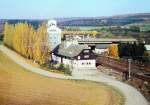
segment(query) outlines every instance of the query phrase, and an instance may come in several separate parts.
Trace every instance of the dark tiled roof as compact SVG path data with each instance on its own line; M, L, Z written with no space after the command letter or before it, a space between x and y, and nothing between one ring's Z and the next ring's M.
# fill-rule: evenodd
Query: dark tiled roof
M54 50L54 54L55 54L67 57L71 58L77 56L82 50L87 49L91 49L86 45L81 45L71 44L70 46L66 47L65 48L63 43L61 44Z

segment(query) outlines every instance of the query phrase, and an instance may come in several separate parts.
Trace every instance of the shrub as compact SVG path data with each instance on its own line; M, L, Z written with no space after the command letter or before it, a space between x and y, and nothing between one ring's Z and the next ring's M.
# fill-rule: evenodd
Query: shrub
M71 71L69 65L68 65L63 69L65 70L63 70L65 74L71 75L72 72Z
M72 72L71 71L69 65L65 66L63 65L65 64L60 64L57 69L62 71L66 74L71 75Z
M47 70L50 69L58 71L60 71L66 74L71 75L72 72L71 71L69 65L65 66L63 65L65 64L60 64L57 68L56 65L50 63L46 63L46 64L39 65L43 68L46 68Z
M60 70L64 70L65 68L63 64L60 64L57 69Z
M0 41L4 40L3 39L3 35L0 34Z
M52 64L50 63L45 64L39 65L43 68L49 69L56 70L58 69Z

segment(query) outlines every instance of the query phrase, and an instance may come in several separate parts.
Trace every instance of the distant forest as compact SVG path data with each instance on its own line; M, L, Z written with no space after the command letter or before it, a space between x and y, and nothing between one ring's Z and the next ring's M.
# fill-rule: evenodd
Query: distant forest
M146 14L138 14L124 15L109 17L104 17L88 18L78 18L66 21L63 22L63 21L59 23L63 26L117 26L115 25L119 26L117 25L121 26L129 24L138 23L148 22L149 24L150 20L150 14L148 13Z
M23 23L27 23L32 25L34 28L38 28L38 26L45 20L5 20L10 24Z

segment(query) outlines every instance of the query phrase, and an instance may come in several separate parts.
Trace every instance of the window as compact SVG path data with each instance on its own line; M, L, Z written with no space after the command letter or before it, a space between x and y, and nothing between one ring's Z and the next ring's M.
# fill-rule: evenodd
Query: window
M57 42L54 42L54 44L57 44Z
M84 58L89 58L89 55L84 55Z
M80 59L80 56L78 56L78 59Z
M89 53L89 50L84 50L84 53Z
M87 65L91 65L91 63L89 62L87 62Z

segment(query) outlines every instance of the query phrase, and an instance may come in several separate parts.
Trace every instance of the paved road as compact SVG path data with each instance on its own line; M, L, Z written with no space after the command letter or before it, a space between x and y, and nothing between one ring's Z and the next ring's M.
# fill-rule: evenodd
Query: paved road
M116 80L108 76L103 75L100 73L93 73L91 76L90 74L86 75L82 75L79 73L75 74L77 75L71 76L66 76L62 74L52 73L41 69L31 65L26 62L22 59L18 59L17 54L16 54L12 51L5 47L1 45L0 46L0 50L3 52L8 56L15 62L28 70L39 74L42 75L50 77L58 78L63 79L82 79L95 81L99 82L103 82L107 84L111 85L120 90L124 95L126 99L125 105L148 105L148 103L146 99L145 99L141 93L134 88L126 84Z

